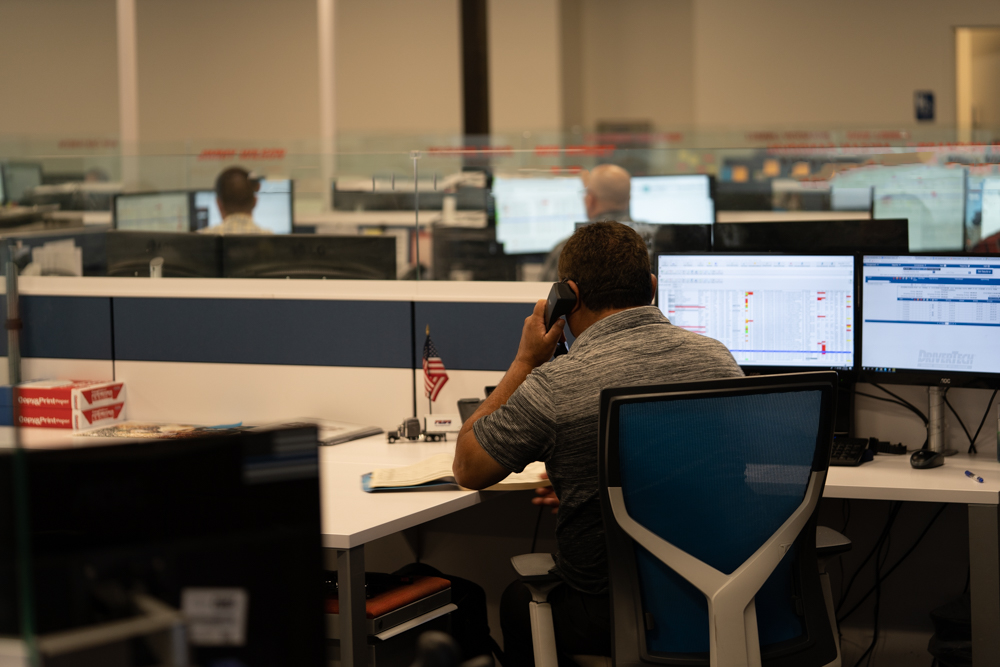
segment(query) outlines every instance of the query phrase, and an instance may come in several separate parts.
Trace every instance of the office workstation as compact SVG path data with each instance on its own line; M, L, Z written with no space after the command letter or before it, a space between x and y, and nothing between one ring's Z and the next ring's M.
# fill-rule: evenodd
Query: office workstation
M0 108L0 272L5 277L3 353L0 425L0 667L328 664L421 667L642 664L807 666L1000 665L1000 465L997 452L1000 200L1000 121L993 84L1000 16L992 5L893 8L689 1L662 3L556 2L292 3L0 0L5 96ZM556 347L542 359L531 351L539 336ZM624 310L590 322L590 306Z

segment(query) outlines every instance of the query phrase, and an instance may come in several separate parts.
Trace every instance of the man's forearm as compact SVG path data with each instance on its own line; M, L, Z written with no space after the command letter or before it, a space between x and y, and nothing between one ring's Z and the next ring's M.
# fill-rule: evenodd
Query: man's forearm
M474 423L479 419L490 414L506 403L514 392L524 381L534 367L528 363L515 359L510 366L501 381L494 390L483 402L470 418L464 423L460 431L459 439L468 432L472 431Z

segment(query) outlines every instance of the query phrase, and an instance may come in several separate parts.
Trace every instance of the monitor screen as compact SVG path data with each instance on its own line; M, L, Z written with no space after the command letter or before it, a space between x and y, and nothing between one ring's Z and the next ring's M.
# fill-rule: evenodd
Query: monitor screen
M710 178L706 175L675 175L662 176L632 177L631 184L630 216L633 220L654 223L693 224L711 224L715 219L714 203L711 197Z
M725 344L740 366L851 369L855 363L854 328L854 257L846 255L658 255L658 305L674 325L715 339Z
M965 241L967 250L971 250L981 241L996 235L1000 233L1000 173L993 173L987 176L969 174L967 185L965 223Z
M576 221L587 219L584 203L584 187L580 178L514 178L498 176L494 179L492 193L495 200L496 222L496 239L504 245L505 254L546 253L573 234Z
M260 181L260 189L257 194L257 202L252 215L256 224L276 234L288 234L292 232L293 222L293 198L292 181L288 179L274 180L266 179ZM222 217L218 207L215 192L211 190L195 191L193 204L196 229L222 224Z
M965 169L921 164L892 166L873 165L840 172L831 179L831 189L872 187L872 216L881 219L908 219L909 251L914 252L963 249L963 238L965 199Z
M21 200L34 188L42 184L42 166L37 164L28 164L8 163L2 166L3 172L4 190L8 201L17 202Z
M879 373L896 373L900 371L922 371L940 373L1000 374L1000 265L1000 257L883 256L865 255L863 261L863 328L862 369Z
M176 232L191 232L189 196L187 192L162 192L152 193L120 194L114 198L114 228L121 230Z

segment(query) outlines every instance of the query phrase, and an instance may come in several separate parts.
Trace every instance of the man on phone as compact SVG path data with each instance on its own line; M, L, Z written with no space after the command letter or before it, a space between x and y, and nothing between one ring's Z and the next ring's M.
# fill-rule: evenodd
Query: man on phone
M598 494L597 434L600 390L609 387L664 383L741 376L742 372L725 346L715 340L673 326L653 302L658 280L651 272L646 244L637 232L618 222L599 222L579 228L566 243L558 264L558 275L577 298L565 321L559 320L546 332L544 320L546 300L540 300L524 324L519 349L504 378L463 427L458 438L453 469L458 484L470 488L486 488L537 459L545 462L555 496L539 498L543 502L558 502L556 572L565 582L550 594L559 654L610 655L610 614L604 532ZM527 590L517 581L508 588L501 603L501 621L508 664L531 665L533 661ZM576 338L568 353L550 361L567 325Z

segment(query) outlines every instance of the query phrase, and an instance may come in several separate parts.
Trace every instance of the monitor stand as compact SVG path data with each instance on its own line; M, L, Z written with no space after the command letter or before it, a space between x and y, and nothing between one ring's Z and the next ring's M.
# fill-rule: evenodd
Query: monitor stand
M928 401L929 405L927 431L927 448L933 451L940 452L947 456L955 455L958 450L947 447L945 404L945 388L938 386L928 387Z

